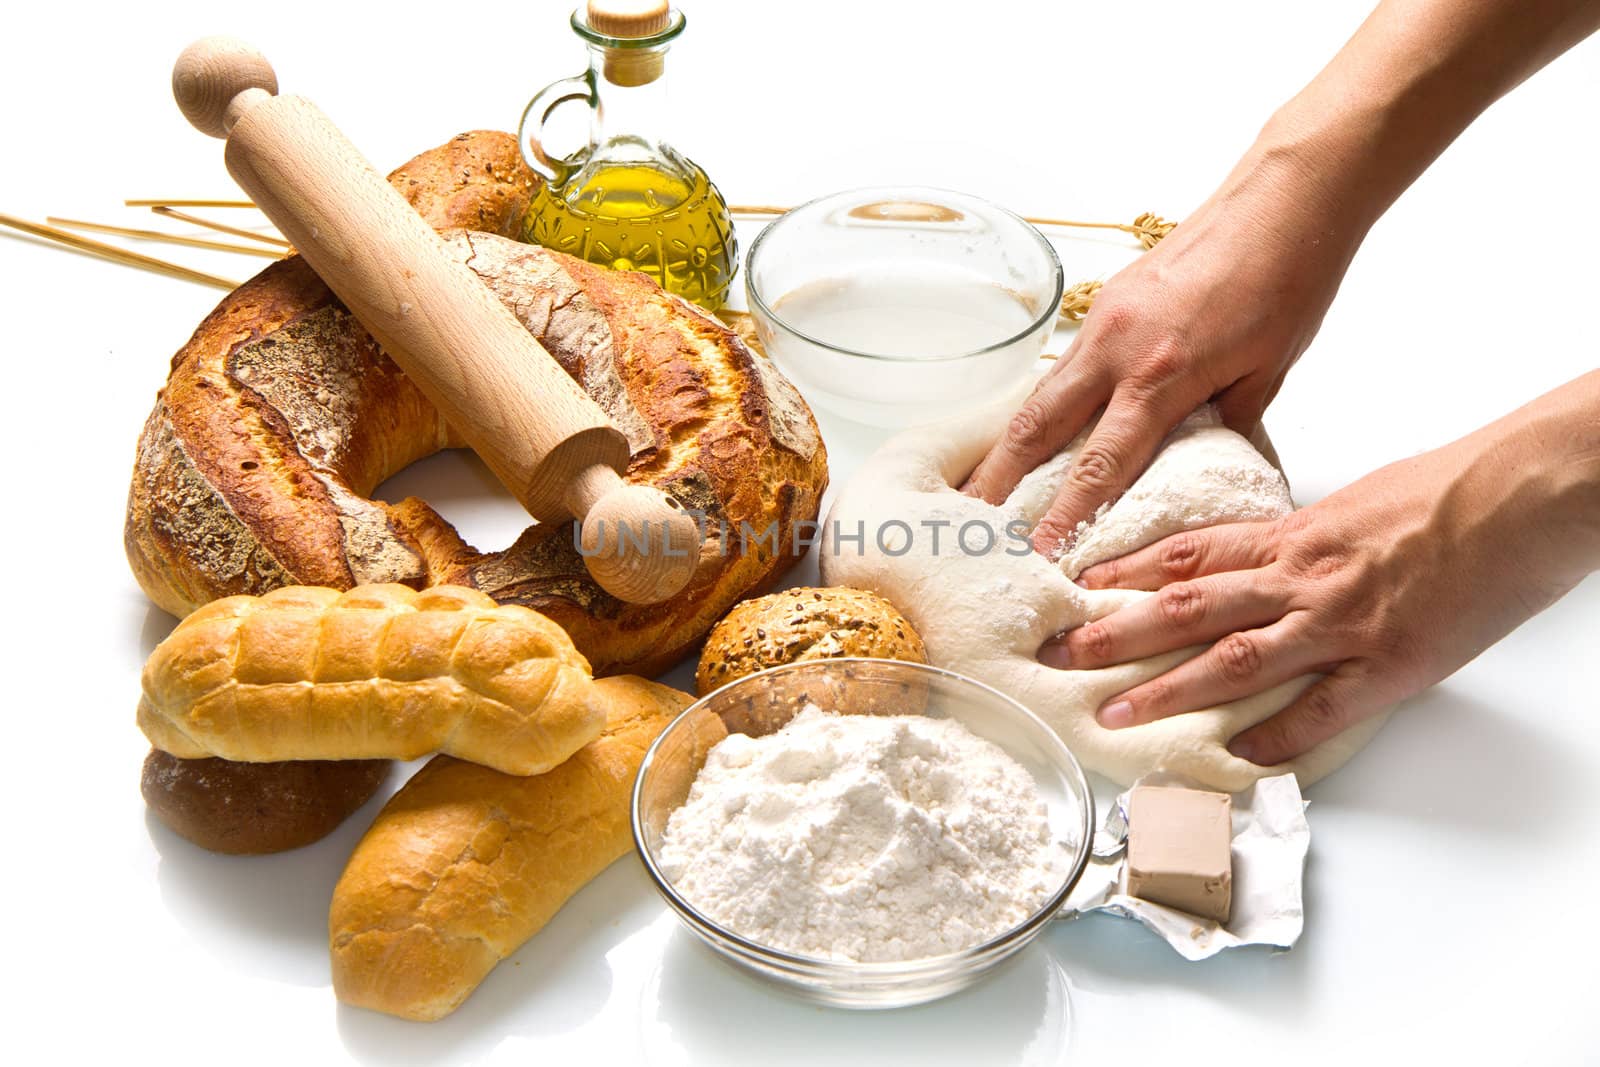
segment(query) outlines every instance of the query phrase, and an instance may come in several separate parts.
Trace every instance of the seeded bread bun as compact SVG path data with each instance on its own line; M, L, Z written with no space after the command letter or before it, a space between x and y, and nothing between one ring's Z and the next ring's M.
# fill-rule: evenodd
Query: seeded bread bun
M922 639L890 601L867 591L841 587L825 588L800 587L749 600L736 605L712 630L703 649L696 675L697 692L703 696L738 678L772 667L800 661L845 657L866 657L928 663Z

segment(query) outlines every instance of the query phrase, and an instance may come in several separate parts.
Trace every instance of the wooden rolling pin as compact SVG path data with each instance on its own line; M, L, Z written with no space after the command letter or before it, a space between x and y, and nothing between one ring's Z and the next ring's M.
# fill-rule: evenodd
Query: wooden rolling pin
M195 42L180 55L173 70L173 93L185 117L202 132L226 139L225 164L236 181L525 507L542 523L578 517L585 563L599 585L622 600L644 604L665 600L683 588L694 571L701 545L697 524L672 500L654 487L626 484L620 476L631 456L625 436L469 268L449 256L442 241L314 104L298 96L278 96L275 73L263 55L237 40L215 37Z

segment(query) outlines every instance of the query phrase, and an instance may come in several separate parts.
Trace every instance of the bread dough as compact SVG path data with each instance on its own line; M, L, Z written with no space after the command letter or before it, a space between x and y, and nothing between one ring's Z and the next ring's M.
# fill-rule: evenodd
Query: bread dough
M1280 472L1243 438L1224 427L1211 407L1196 412L1173 433L1142 477L1112 506L1101 511L1058 564L1021 550L1020 530L1032 530L1054 496L1083 437L1028 476L999 508L955 490L1000 435L1020 397L975 414L904 432L882 447L843 489L824 526L820 568L826 583L869 589L894 602L924 637L930 663L981 680L1027 705L1057 731L1085 768L1126 785L1155 769L1176 772L1210 788L1237 793L1261 777L1293 771L1304 786L1340 767L1378 731L1387 715L1366 720L1299 758L1275 767L1261 767L1232 756L1224 746L1236 734L1282 709L1315 679L1302 677L1241 701L1112 732L1099 726L1094 713L1103 702L1204 651L1203 645L1098 670L1061 670L1038 663L1036 652L1046 639L1152 595L1138 590L1085 590L1071 580L1080 570L1179 532L1225 522L1272 519L1294 509Z

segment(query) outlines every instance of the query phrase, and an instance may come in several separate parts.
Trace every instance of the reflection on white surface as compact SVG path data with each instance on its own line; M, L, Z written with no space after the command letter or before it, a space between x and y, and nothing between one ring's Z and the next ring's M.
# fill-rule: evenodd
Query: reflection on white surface
M311 845L283 853L261 856L232 856L206 851L179 837L147 810L144 817L151 844L159 855L156 876L163 905L174 920L223 963L247 958L252 973L279 982L305 987L326 986L330 982L327 948L328 909L333 889L351 852L389 794L404 780L408 771L393 771L378 793L327 837Z
M938 1002L890 1011L855 1011L814 1005L739 972L674 923L641 994L638 1012L640 1046L650 1067L727 1064L849 1063L870 1062L877 1067L922 1065L932 1061L1032 1065L1064 1063L1072 1035L1071 998L1066 977L1050 952L1032 945L976 986ZM980 1028L970 1024L977 1017L985 1021Z

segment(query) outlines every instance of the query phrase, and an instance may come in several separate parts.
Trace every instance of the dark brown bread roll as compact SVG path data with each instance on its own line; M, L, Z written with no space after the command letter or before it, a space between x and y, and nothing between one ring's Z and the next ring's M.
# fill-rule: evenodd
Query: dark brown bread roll
M206 849L229 854L259 854L280 852L315 842L329 833L371 797L386 779L390 760L312 761L251 764L212 758L184 760L152 748L144 763L140 789L149 807L173 832Z

